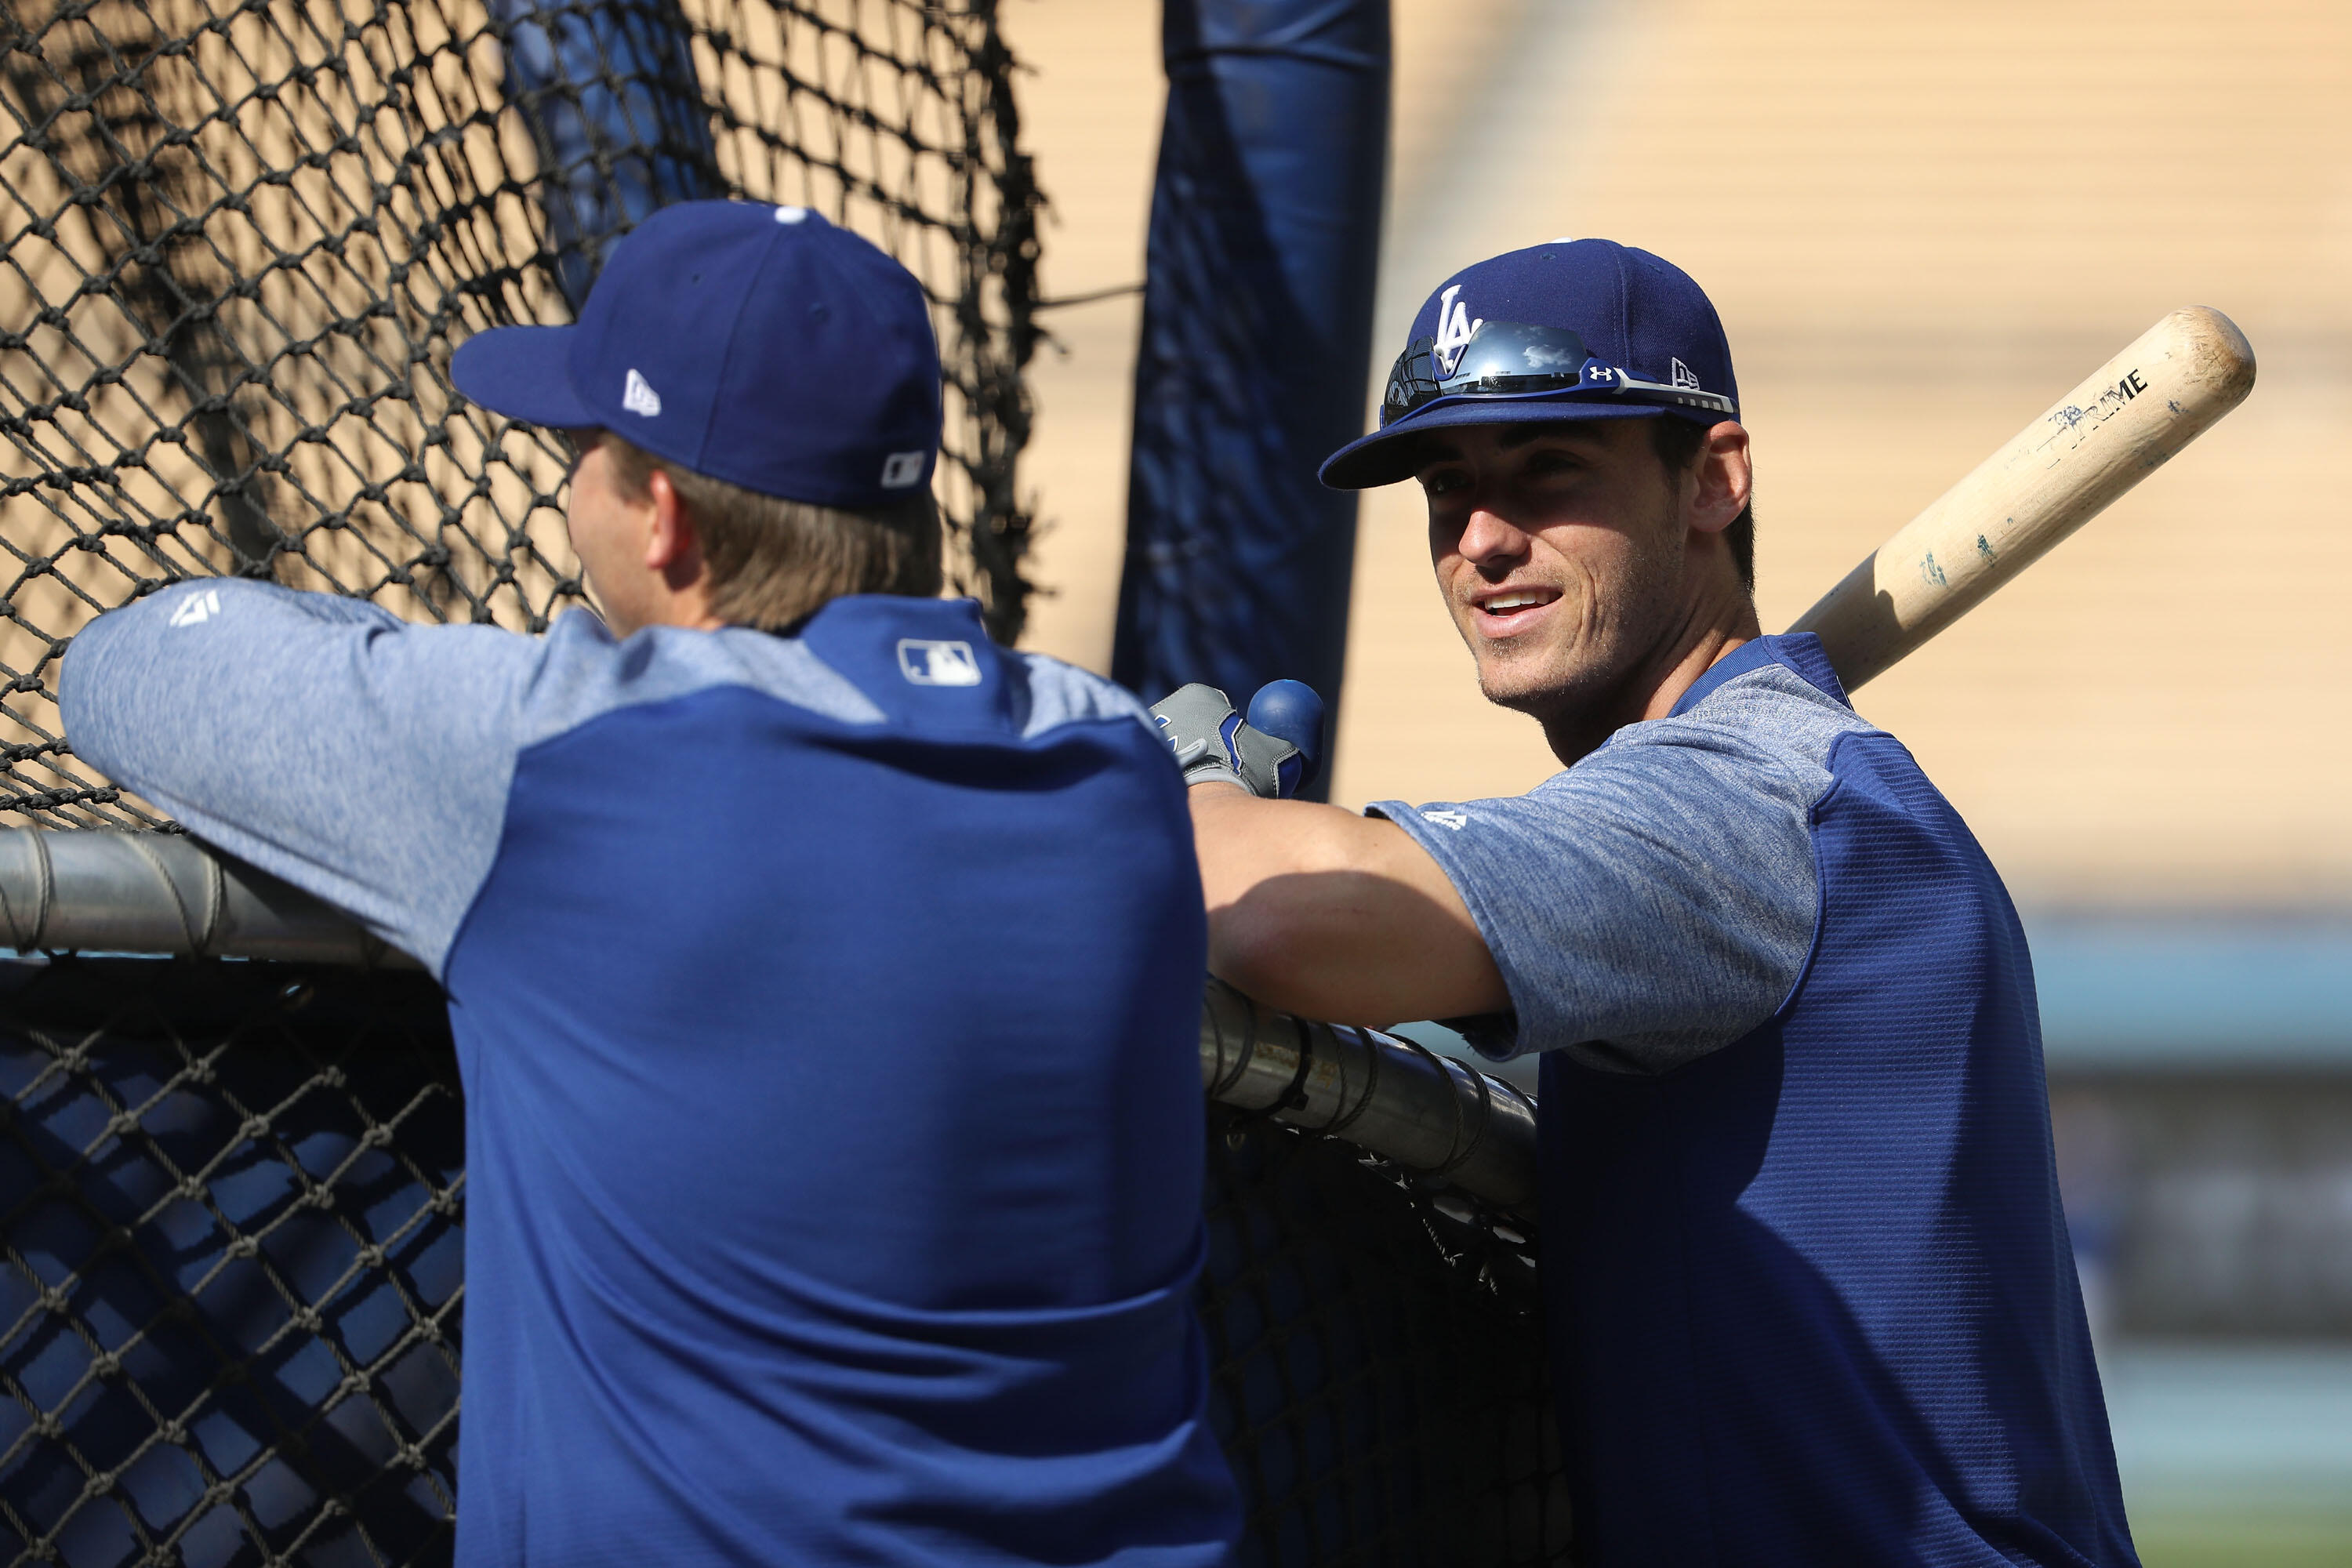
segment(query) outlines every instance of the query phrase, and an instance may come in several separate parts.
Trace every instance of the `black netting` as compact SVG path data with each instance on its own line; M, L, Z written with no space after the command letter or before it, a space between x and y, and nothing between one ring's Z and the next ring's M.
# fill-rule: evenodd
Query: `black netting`
M1027 519L1014 495L1014 464L1028 430L1020 372L1032 348L1037 195L1017 143L1011 65L986 0L15 0L0 8L0 536L8 580L0 605L0 806L58 825L152 825L153 816L73 760L58 740L53 696L58 656L89 616L182 575L238 572L373 598L408 616L539 627L580 589L555 500L564 466L552 439L507 426L453 397L445 373L453 346L490 324L566 321L610 240L664 201L731 195L814 205L892 250L930 291L948 373L948 430L939 489L957 538L952 573L1008 641L1021 626Z
M1565 1477L1544 1373L1532 1233L1526 1224L1441 1184L1422 1182L1338 1139L1318 1138L1212 1105L1208 1201L1211 1252L1200 1300L1215 1364L1217 1432L1242 1487L1250 1522L1242 1563L1266 1568L1348 1563L1481 1568L1567 1563L1570 1543Z
M232 963L67 959L10 971L0 1023L0 1563L410 1564L448 1558L457 1401L463 1121L439 992L423 977ZM1215 1420L1249 1508L1249 1564L1544 1564L1567 1561L1569 1515L1540 1369L1531 1239L1515 1222L1349 1147L1212 1109L1208 1207L1213 1251L1201 1298L1214 1363Z
M272 965L123 960L13 967L0 1009L0 1560L75 1564L394 1563L446 1561L451 1542L461 1281L462 1110L439 993L419 975L310 974Z

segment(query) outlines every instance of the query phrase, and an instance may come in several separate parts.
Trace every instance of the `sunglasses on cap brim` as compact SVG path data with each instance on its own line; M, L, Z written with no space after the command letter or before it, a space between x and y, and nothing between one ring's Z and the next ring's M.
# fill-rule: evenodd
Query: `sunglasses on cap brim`
M1441 398L1587 393L1601 397L1692 407L1736 416L1736 406L1728 395L1639 379L1593 355L1574 330L1489 320L1478 324L1448 371L1433 337L1415 338L1393 364L1379 417L1382 428Z

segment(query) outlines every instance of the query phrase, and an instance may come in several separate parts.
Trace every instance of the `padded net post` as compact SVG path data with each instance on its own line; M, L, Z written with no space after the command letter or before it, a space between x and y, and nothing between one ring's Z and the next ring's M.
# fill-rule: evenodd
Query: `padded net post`
M675 0L599 0L584 5L546 0L493 0L492 15L503 39L504 92L530 127L541 172L539 189L562 294L576 314L614 241L660 206L725 191L690 51L691 27Z

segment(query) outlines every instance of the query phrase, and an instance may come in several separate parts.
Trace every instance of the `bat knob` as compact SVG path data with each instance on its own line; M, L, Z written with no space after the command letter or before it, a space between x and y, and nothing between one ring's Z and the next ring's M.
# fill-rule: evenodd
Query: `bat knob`
M1250 701L1245 720L1253 728L1290 743L1301 752L1306 765L1300 781L1302 786L1315 778L1324 749L1325 704L1318 693L1304 682L1280 679L1261 688Z

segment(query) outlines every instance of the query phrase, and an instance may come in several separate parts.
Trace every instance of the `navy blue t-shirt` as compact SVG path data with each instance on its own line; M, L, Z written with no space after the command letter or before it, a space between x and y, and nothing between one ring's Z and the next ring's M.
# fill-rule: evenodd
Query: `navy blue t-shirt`
M1524 797L1378 808L1432 852L1465 899L1506 979L1514 1015L1472 1038L1497 1057L1540 1051L1543 1281L1580 1541L1594 1565L1926 1564L2126 1568L2135 1562L2056 1184L2032 967L2015 910L1981 848L1902 745L1854 715L1813 637L1751 641L1718 662L1664 720L1636 724Z
M1189 1301L1203 1244L1196 1015L1206 935L1181 780L1139 706L1092 675L991 646L971 604L867 596L832 602L796 637L655 627L619 643L583 613L538 639L483 627L408 626L367 605L234 581L177 587L93 623L68 656L61 702L78 752L216 844L350 910L446 986L467 1106L466 1355L457 1554L460 1564L1110 1563L1194 1568L1223 1562L1239 1526L1234 1487L1205 1420L1206 1355Z

